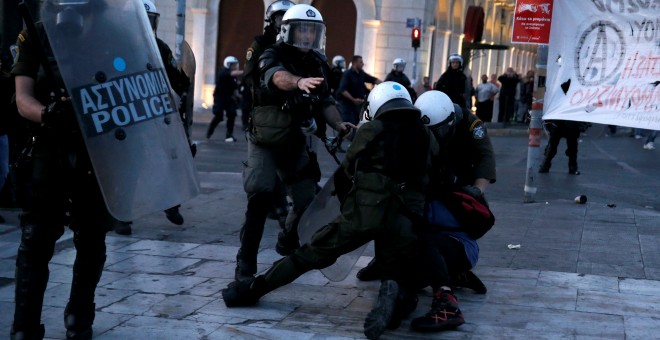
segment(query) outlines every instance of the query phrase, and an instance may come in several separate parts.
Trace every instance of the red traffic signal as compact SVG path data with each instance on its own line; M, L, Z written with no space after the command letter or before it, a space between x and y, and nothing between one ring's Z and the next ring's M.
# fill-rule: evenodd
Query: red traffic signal
M413 48L417 48L420 47L421 35L421 29L417 27L414 27L412 30L411 36L412 40L412 46Z

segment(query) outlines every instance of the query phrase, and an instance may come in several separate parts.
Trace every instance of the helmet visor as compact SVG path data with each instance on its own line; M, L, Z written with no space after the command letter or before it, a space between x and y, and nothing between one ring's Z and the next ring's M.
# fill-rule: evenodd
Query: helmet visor
M297 21L286 24L289 28L285 29L283 24L283 32L284 30L283 38L285 43L302 49L315 50L323 50L325 47L325 26L322 22L300 21Z
M147 12L150 24L153 30L156 31L158 27L159 19L159 13L149 12Z

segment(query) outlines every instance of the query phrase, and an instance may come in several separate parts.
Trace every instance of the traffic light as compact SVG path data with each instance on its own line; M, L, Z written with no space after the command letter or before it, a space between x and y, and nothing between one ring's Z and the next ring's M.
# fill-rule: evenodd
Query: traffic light
M421 33L421 31L419 27L414 27L412 30L411 39L412 37L412 46L413 48L417 48L420 47Z

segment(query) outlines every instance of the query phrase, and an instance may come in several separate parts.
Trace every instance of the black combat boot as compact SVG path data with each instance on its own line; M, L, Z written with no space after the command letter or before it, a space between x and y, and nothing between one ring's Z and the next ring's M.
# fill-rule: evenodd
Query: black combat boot
M92 326L95 316L95 304L90 304L85 306L73 305L70 301L66 307L64 313L64 323L67 330L66 334L67 340L87 340L92 339L93 331Z
M395 307L393 312L390 321L387 326L387 329L392 330L396 330L400 325L403 319L409 316L416 308L418 303L418 299L417 294L408 289L400 287L397 297Z
M468 270L468 271L464 272L452 277L452 286L458 288L467 288L472 289L475 293L480 294L487 294L487 288L483 282L472 272Z
M390 323L395 309L397 298L399 294L399 286L394 280L383 280L381 284L376 304L366 317L364 325L364 333L368 339L376 339L380 337Z
M10 340L43 340L45 333L45 329L43 324L40 324L39 326L24 330L15 330L13 326L10 335Z
M357 278L362 281L373 281L381 279L381 270L377 264L375 256L369 263L368 265L358 271L356 275Z
M235 281L242 281L250 279L253 279L257 271L257 265L256 256L249 256L243 255L243 250L239 248L236 258L237 262L235 272Z
M258 276L258 277L240 281L236 281L229 284L228 287L221 291L224 302L227 307L237 307L252 306L256 304L260 298L268 292L265 280L263 276Z
M288 232L283 230L278 235L278 240L276 246L276 251L279 255L283 256L287 256L292 254L300 247L299 238L296 231L292 231Z

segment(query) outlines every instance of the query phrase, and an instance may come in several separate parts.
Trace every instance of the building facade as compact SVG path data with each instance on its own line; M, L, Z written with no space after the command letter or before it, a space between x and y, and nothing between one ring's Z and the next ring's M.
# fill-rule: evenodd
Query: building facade
M411 80L419 80L428 75L433 83L446 70L448 56L453 53L462 53L466 58L467 73L471 75L476 86L481 74L502 74L507 67L512 67L518 72L523 74L534 67L537 50L536 45L510 44L515 0L294 0L292 2L310 4L320 10L327 28L326 53L329 59L339 54L349 60L352 55L361 55L365 63L365 71L381 79L390 72L394 58L403 58L408 63L405 72ZM195 99L196 108L212 107L212 95L216 71L222 66L222 59L232 54L244 63L246 51L254 37L263 31L265 11L272 0L186 0L185 38L191 46L195 54L197 63ZM482 44L493 45L509 45L507 50L479 49L464 51L464 31L468 9L472 6L482 7L485 15ZM175 29L177 1L155 0L161 15L159 36L174 48L176 39ZM422 33L421 46L415 51L411 46L411 24L421 23Z

